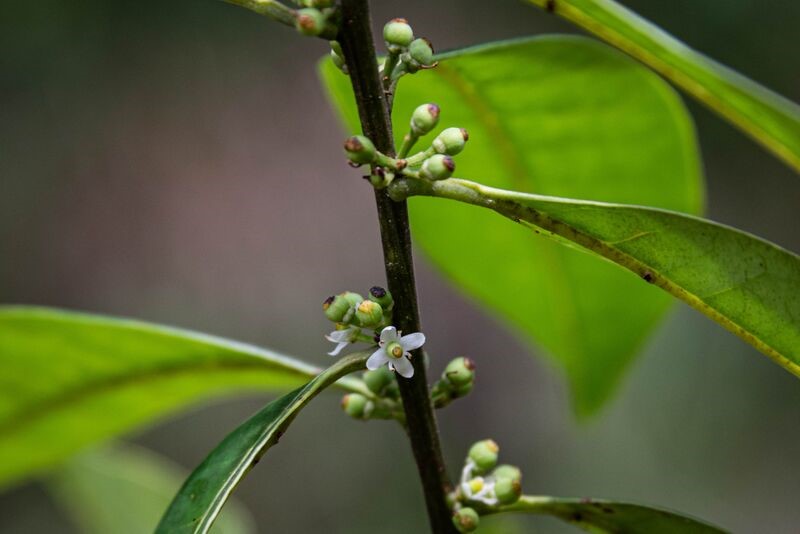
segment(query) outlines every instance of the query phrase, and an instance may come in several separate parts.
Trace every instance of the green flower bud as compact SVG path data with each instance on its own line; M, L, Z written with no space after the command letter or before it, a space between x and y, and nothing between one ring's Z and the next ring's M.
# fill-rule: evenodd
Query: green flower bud
M484 473L494 468L497 463L499 448L497 444L492 439L487 439L476 443L470 448L468 456L474 463L479 473Z
M362 376L364 382L368 389L377 395L381 395L387 387L395 381L394 375L388 368L388 366L383 366L375 370L364 372Z
M464 148L469 136L466 130L462 128L451 127L444 130L434 139L432 145L439 154L455 155L461 152Z
M322 33L326 23L325 17L319 10L312 8L305 8L297 11L295 23L296 29L302 34L310 36L316 36Z
M448 155L437 154L425 160L420 169L420 177L430 180L440 180L449 178L453 173L455 169L455 161Z
M414 38L412 28L404 18L395 18L390 21L384 26L383 33L383 37L390 52L396 53L410 45Z
M522 475L521 471L518 467L506 464L504 464L499 466L493 471L492 475L497 479L506 478L518 481L521 481Z
M438 123L440 112L440 108L435 104L429 103L418 106L413 112L410 124L411 130L414 135L418 137L425 135L434 129Z
M378 303L383 309L387 311L392 309L394 303L393 298L390 292L384 288L377 286L373 286L375 287L370 288L368 298L372 301Z
M356 306L361 303L364 299L360 294L353 292L347 291L340 294L340 295L349 302L351 306Z
M466 533L475 531L477 529L479 522L479 515L473 508L467 507L463 507L454 512L453 517L453 523L456 529L461 533Z
M471 360L465 357L460 357L451 361L446 367L442 375L442 378L454 386L459 387L471 384L474 379L475 364Z
M346 73L346 66L344 58L336 53L334 50L330 50L330 56L332 61L336 67Z
M495 480L494 491L497 498L500 504L511 504L519 500L522 492L521 483L520 481L512 478L504 477Z
M356 319L361 326L368 327L376 327L383 321L383 310L380 304L371 300L364 300L356 307Z
M355 393L351 393L346 395L342 398L341 405L343 409L347 414L356 419L364 419L368 418L372 409L371 403L365 396Z
M372 142L364 136L356 135L357 136L352 136L345 141L344 147L348 157L352 162L358 165L372 163L375 159L377 152Z
M395 378L387 387L384 392L384 396L395 399L399 399L400 396L399 386ZM388 370L388 367L385 368ZM394 379L394 373L393 376Z
M342 322L345 315L351 307L351 303L341 295L328 297L323 303L323 311L328 319L334 322Z
M458 398L463 397L469 394L473 390L474 386L474 382L470 382L462 386L457 387L452 394L453 398Z
M334 0L302 0L301 4L306 7L316 8L320 9L332 7L334 4Z
M419 38L412 41L409 45L409 57L421 66L431 66L433 63L433 57L434 51L431 42L425 38Z

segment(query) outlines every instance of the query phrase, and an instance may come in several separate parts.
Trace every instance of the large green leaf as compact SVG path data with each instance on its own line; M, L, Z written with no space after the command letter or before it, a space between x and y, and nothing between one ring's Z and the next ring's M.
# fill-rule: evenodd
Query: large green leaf
M459 179L431 182L415 179L394 181L391 188L394 198L403 198L409 194L421 194L451 199L489 208L517 222L529 223L559 239L579 245L635 273L637 277L627 276L642 286L655 285L692 306L740 337L795 375L800 376L800 256L747 233L697 217L653 208L548 197L502 190ZM618 294L614 298L630 305L626 294Z
M494 186L553 195L650 205L693 213L701 211L702 189L693 126L678 96L658 76L605 45L583 38L553 36L490 45L443 54L438 68L402 78L396 98L394 117L397 137L404 135L412 108L427 101L441 105L441 126L465 126L471 135L465 151L456 157L459 176L490 176ZM542 345L566 367L577 412L584 414L596 409L608 397L637 350L670 304L670 299L641 286L610 265L596 262L579 252L543 240L532 243L524 229L510 227L500 219L464 206L422 200L411 203L412 227L417 244L451 280ZM347 78L326 62L322 71L335 102L353 130L358 127Z
M554 12L633 56L655 70L739 128L794 168L800 171L800 106L697 52L613 0L525 0L530 3Z
M355 353L339 359L334 365L322 372L304 386L272 402L226 437L191 474L175 497L158 526L155 534L207 533L223 506L241 480L271 446L275 444L301 409L320 392L344 375L364 368L369 353Z
M530 496L523 496L517 503L499 508L504 512L517 512L555 516L590 532L614 534L721 534L725 531L696 519L675 513L667 510L628 503L591 499L578 499Z
M0 486L50 467L87 444L123 433L162 417L189 403L219 395L252 391L275 391L297 386L319 371L315 367L258 347L179 329L164 327L146 323L43 308L0 306L0 475Z
M58 501L75 521L83 534L141 534L153 532L161 516L186 477L184 470L170 461L146 449L129 445L116 444L82 453L72 458L49 479L48 484ZM229 502L211 533L220 534L244 534L255 532L253 520L237 502Z

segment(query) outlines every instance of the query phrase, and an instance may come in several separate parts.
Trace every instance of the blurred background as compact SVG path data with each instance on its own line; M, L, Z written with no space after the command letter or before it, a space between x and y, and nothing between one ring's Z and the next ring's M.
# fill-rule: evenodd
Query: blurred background
M130 316L187 327L261 344L321 364L329 363L320 301L335 290L363 290L384 280L371 191L344 163L339 149L343 135L316 78L314 62L327 51L325 45L247 11L215 1L131 2L41 0L6 4L0 24L0 299L5 303L33 303ZM502 445L501 459L523 467L525 492L624 499L662 505L702 517L737 532L791 533L800 525L800 386L795 378L699 314L678 303L632 368L615 398L596 418L578 424L572 415L560 371L531 353L522 342L452 289L417 255L420 300L431 353L444 356L433 363L433 377L451 356L466 354L478 361L479 384L474 394L439 413L445 453L455 475L470 443L490 435ZM425 532L427 524L412 457L400 430L385 422L362 424L341 415L337 395L329 394L312 404L237 493L264 532L396 533ZM795 101L800 100L800 67L795 53L800 4L786 0L629 0L624 3L693 46ZM800 252L800 182L794 173L722 121L691 102L708 175L708 215ZM437 50L541 32L575 32L568 24L515 0L375 1L375 29L392 16L408 17L418 35L435 36ZM129 437L191 469L229 431L268 400L265 396L213 402ZM0 533L79 532L40 484L33 481L0 494ZM502 531L569 532L573 529L546 519L525 517Z

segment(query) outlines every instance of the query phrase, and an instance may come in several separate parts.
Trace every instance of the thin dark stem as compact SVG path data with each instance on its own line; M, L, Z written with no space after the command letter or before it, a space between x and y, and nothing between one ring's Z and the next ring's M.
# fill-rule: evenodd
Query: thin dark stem
M390 156L395 155L391 129L391 120L383 85L378 72L375 50L371 31L368 0L341 0L341 24L338 39L342 47L353 87L364 135L371 139L378 150ZM423 353L418 349L412 359L415 371L413 379L398 378L407 420L408 433L422 484L431 527L434 533L456 534L445 494L451 489L440 446L437 426L429 395ZM420 331L407 208L406 202L393 202L384 191L376 190L375 195L379 219L388 287L396 302L393 314L395 327L407 333Z

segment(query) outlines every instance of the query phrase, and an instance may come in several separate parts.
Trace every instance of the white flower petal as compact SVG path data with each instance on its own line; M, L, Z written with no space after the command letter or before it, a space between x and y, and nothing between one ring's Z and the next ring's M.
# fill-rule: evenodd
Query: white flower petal
M404 350L409 351L414 350L420 347L424 344L426 339L424 333L414 333L401 337L399 341Z
M383 349L379 347L369 358L366 363L367 368L370 370L376 370L389 361L389 357Z
M341 342L337 344L337 345L332 351L328 353L328 355L333 356L335 356L339 354L342 350L342 349L346 347L349 343L345 342Z
M345 330L336 330L325 336L326 340L336 343L343 343L349 342L352 332L349 328Z
M397 329L393 326L387 326L381 331L380 338L380 342L383 344L398 341L398 336Z
M404 357L402 357L392 361L392 364L397 372L402 376L406 378L411 378L414 374L414 370L413 366L409 360Z

